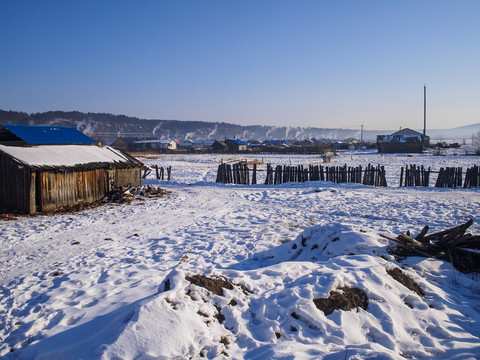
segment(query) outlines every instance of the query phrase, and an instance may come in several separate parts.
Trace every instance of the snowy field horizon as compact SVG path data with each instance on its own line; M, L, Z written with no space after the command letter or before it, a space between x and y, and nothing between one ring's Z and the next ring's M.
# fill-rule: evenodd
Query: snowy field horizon
M76 212L34 216L22 216L0 223L0 357L7 359L323 359L477 359L480 352L480 288L478 273L462 274L446 261L420 257L396 258L387 249L396 245L380 235L394 237L407 231L416 234L427 224L433 233L473 220L472 233L480 233L480 194L479 189L419 187L399 187L400 167L411 164L420 165L436 170L446 166L467 168L479 164L479 157L465 155L465 149L448 149L444 156L429 154L380 154L370 151L348 151L334 156L329 166L381 165L385 167L388 187L375 187L358 184L317 181L270 186L262 184L261 174L257 185L220 184L215 182L218 164L244 160L275 165L323 165L321 155L275 155L271 154L239 155L149 155L138 158L149 166L172 167L172 181L157 181L154 170L142 183L168 190L168 195L157 198L138 198L130 204L109 204ZM337 310L328 315L316 306L314 300L328 297L331 291L348 287L363 290L368 298L368 306L347 311ZM195 274L224 280L234 285L216 293L189 281ZM417 283L424 295L411 291L387 274L391 269L400 269Z

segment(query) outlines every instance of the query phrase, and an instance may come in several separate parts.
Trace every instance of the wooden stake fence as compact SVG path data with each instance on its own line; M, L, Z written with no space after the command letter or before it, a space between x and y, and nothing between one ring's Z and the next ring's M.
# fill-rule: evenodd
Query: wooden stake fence
M170 166L166 168L160 167L157 165L152 166L152 168L155 169L156 177L157 180L165 180L165 171L166 169L167 176L167 180L170 181L171 179L171 174L172 170L171 166ZM145 179L151 172L151 168L146 167L144 169L144 173L142 177L143 178Z
M336 166L309 165L305 167L301 165L295 166L277 165L274 169L270 163L265 170L258 169L255 163L252 170L244 163L228 164L221 163L218 168L216 182L246 185L257 184L257 172L266 172L264 184L269 185L276 185L291 182L320 181L326 181L338 183L359 183L372 186L387 186L384 167L379 165L375 166L370 164L365 168L359 167ZM421 165L408 165L400 169L400 187L415 186L421 186L426 187L430 186L430 173L438 174L434 187L446 187L451 188L462 187L462 181L464 188L480 188L480 167L476 165L466 169L464 180L462 167L443 167L438 171L434 171ZM171 180L172 166L166 168L155 165L151 167L144 166L142 176L144 180L154 169L157 180Z
M411 165L407 166L401 168L400 183L400 187L405 186L424 186L429 187L429 182L431 170L429 166L428 170L424 168L424 166Z
M375 167L370 164L369 164L365 170L364 173L363 184L365 185L378 186L387 187L387 184L385 176L385 170L383 166L378 165Z
M464 188L476 188L480 186L480 178L479 167L475 165L474 167L470 168L467 169L465 175Z
M435 183L435 187L455 188L462 187L462 181L464 188L475 188L480 187L480 173L479 168L476 164L471 168L466 168L464 180L463 177L463 167L450 167L442 168L438 171L434 171L429 168L427 170L424 166L410 165L401 168L400 179L400 187L405 186L423 186L428 187L430 184L430 174L433 173L438 174L437 179Z
M448 167L446 168L440 168L435 187L443 187L454 188L462 186L462 167Z
M296 166L278 165L274 168L271 164L267 164L266 170L258 170L256 164L254 164L251 184L257 184L257 171L266 171L264 185L276 185L291 182L320 181L327 181L339 183L362 183L366 185L377 186L387 186L384 167L379 165L375 167L369 164L364 170L361 166L356 167L338 166L324 167L320 165L309 165L307 168L302 165ZM239 163L231 165L227 164L220 164L218 168L216 182L249 185L249 168L244 164Z

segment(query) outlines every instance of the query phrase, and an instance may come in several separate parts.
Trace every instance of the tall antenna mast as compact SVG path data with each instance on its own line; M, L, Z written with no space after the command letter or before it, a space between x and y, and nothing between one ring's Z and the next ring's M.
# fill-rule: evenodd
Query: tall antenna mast
M426 86L424 83L424 124L423 135L423 139L425 139L426 135Z

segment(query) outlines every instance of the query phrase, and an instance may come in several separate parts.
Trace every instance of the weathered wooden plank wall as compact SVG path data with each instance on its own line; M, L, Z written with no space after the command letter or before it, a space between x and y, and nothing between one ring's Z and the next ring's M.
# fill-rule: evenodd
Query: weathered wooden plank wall
M11 158L0 153L0 209L9 210L17 210L21 212L30 212L31 184L32 179L30 169L14 162Z
M115 169L115 187L137 187L141 186L141 168L130 168L126 169Z
M63 207L71 207L80 203L90 203L99 200L105 196L108 192L107 181L107 173L105 169L91 169L93 170L63 171L37 171L38 180L36 190L40 194L37 194L37 203L38 211L51 211Z

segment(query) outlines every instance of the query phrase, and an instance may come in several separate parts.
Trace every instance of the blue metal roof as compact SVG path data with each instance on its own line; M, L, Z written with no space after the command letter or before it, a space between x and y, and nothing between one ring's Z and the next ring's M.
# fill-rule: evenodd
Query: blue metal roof
M19 138L29 144L94 144L97 142L73 127L45 126L36 126L20 125L4 124L2 126Z
M249 145L245 142L237 139L228 139L228 140L233 142L237 144L238 145Z

